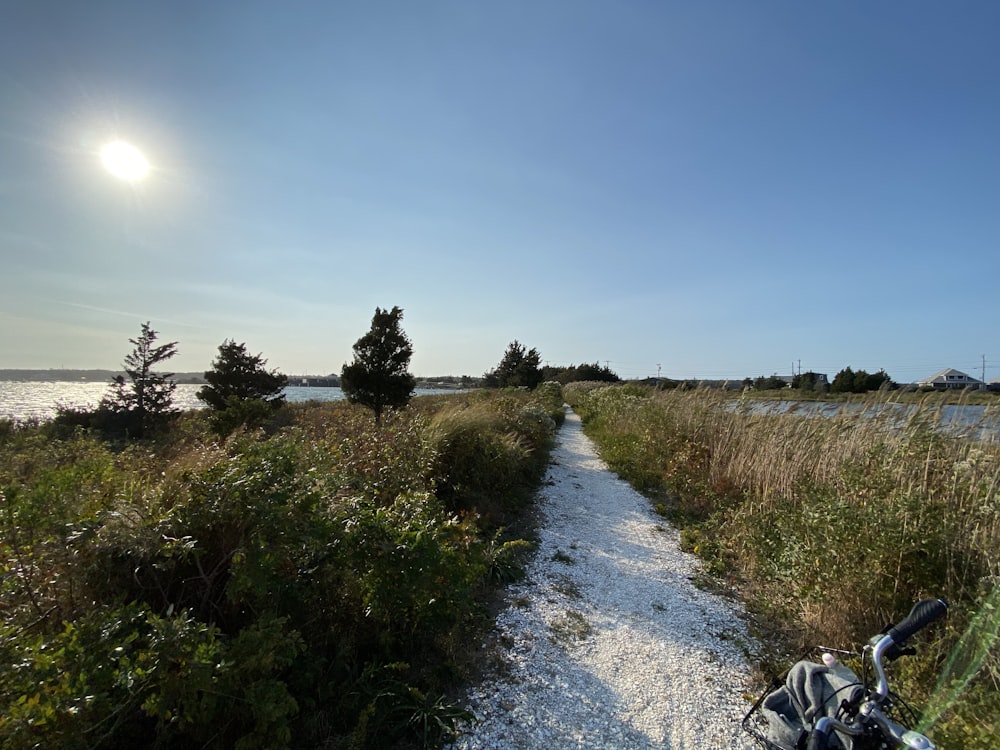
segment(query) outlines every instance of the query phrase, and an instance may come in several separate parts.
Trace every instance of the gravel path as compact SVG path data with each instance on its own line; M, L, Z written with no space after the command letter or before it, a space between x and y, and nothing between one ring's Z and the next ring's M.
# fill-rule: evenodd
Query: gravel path
M749 687L749 668L745 654L752 643L733 603L696 588L689 579L698 572L698 560L678 549L678 535L651 511L649 502L609 471L582 430L579 418L570 411L560 432L539 505L543 516L539 547L523 582L508 589L506 608L497 619L496 642L487 645L495 664L494 675L469 693L469 706L479 720L452 746L453 750L561 750L565 748L664 749L753 748L753 744L738 725L748 706L742 696Z

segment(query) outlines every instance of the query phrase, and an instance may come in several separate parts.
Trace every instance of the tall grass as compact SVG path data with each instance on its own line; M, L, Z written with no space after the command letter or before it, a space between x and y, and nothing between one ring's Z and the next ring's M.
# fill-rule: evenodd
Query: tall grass
M943 595L953 603L951 618L929 650L927 658L908 667L913 693L926 695L932 688L935 662L954 647L962 630L1000 580L1000 497L1000 444L946 436L938 427L939 411L926 403L903 409L883 395L855 402L826 418L790 410L777 415L714 391L653 391L569 386L564 390L612 467L652 497L659 508L682 527L682 538L716 572L730 575L758 612L786 625L802 643L856 644L907 612L915 599ZM967 747L977 747L968 729L987 712L991 728L1000 714L996 691L997 649L993 648L974 687L943 721L938 731Z

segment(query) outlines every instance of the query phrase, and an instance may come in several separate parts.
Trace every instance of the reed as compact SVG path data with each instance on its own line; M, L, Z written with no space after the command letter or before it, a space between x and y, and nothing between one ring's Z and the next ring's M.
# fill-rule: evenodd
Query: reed
M707 390L661 391L567 386L564 395L581 414L610 466L652 497L658 508L681 527L683 541L703 558L711 572L726 573L762 617L789 625L799 643L855 644L905 614L915 599L943 595L953 603L951 618L931 650L931 661L953 649L962 630L1000 581L1000 497L1000 444L951 435L941 429L940 403L930 400L904 405L885 393L851 401L818 416L814 407L766 404ZM995 695L996 650L991 643L973 696ZM915 692L931 690L929 661L913 667ZM966 726L964 720L951 717L952 727Z

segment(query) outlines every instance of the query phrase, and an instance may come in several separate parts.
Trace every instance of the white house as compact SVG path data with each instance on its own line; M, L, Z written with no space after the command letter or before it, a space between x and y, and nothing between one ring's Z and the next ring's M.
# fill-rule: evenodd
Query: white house
M919 387L932 387L936 389L944 389L974 387L982 386L982 382L972 377L965 373L952 368L947 368L923 380L916 382Z

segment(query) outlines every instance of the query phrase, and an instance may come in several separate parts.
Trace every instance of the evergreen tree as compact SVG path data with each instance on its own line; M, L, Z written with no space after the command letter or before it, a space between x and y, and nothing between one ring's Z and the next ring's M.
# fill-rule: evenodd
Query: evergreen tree
M233 340L227 340L220 345L218 355L213 362L213 369L204 373L207 384L198 391L197 397L213 410L212 425L218 433L227 434L240 425L259 426L278 408L284 403L283 390L287 384L287 377L276 370L268 371L265 366L268 361L260 354L252 355L247 351L245 343L237 343Z
M124 369L128 378L120 375L113 379L109 393L102 399L101 408L118 416L120 425L132 436L141 437L164 422L173 412L173 394L177 384L170 379L174 375L155 372L152 368L176 355L177 341L155 346L158 334L147 322L142 324L140 337L128 340L135 348L124 360Z
M534 348L528 350L515 339L509 345L501 361L494 370L484 375L484 384L488 387L524 387L533 389L543 381L540 353Z
M767 376L769 377L759 376L753 382L753 388L758 391L774 390L783 389L788 387L788 383L777 375Z
M841 370L835 375L830 387L831 393L850 393L854 391L855 378L855 374L852 368L849 366Z
M243 400L260 400L276 406L284 401L283 389L287 386L287 377L276 370L268 371L265 367L267 361L261 354L253 355L249 354L244 343L237 344L234 340L227 340L220 346L218 355L213 362L213 369L204 373L208 385L203 386L196 396L210 407L218 410L225 409L229 399L234 397Z
M587 381L612 382L620 382L620 377L608 367L602 366L596 362L592 364L571 365L567 367L546 366L542 368L542 381L555 381L564 385L572 382Z
M892 388L892 381L884 369L880 369L877 373L870 374L864 371L857 372L855 377L857 392L877 391L884 387L887 388Z
M827 387L824 376L811 371L795 375L792 379L791 388L807 392L821 392L825 391Z
M412 396L416 381L413 375L407 371L412 354L412 344L400 327L403 311L395 305L390 312L376 307L370 330L353 345L354 357L352 364L344 364L341 375L341 387L350 403L359 403L373 410L376 423L380 423L384 409L406 406Z
M835 376L830 388L832 393L862 393L877 390L883 387L892 388L892 380L883 369L871 375L866 370L853 371L851 367L846 367Z

